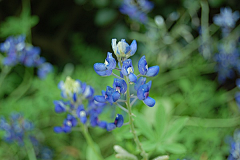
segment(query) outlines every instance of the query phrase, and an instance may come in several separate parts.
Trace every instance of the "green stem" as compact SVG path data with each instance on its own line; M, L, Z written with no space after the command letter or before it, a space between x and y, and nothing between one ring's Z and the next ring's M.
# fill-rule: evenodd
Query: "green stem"
M91 137L88 132L88 128L82 123L80 121L81 129L82 127L82 132L88 144L92 149L95 154L98 158L98 160L103 160L103 158L101 154L100 155L98 151L97 151L93 141Z
M129 121L130 129L134 137L134 140L138 148L140 149L141 155L142 156L144 160L148 160L148 156L144 149L143 150L142 144L141 144L139 139L137 135L134 127L133 119L132 115L133 116L131 109L130 96L130 86L129 81L127 77L124 77L125 80L127 84L127 90L126 97L127 101L126 102L128 110L129 117Z
M25 145L26 151L28 155L29 160L37 160L33 146L29 138L26 138L25 141L24 140L26 147Z
M12 102L15 102L23 96L27 91L31 85L32 78L33 72L33 68L25 68L25 72L22 83L10 94L8 98L11 99Z
M239 125L240 123L240 116L238 116L238 117L222 119L212 119L202 118L194 117L190 117L186 125L188 126L203 127L210 127L214 128L219 127L217 128L221 127L219 128L228 127L235 127Z
M5 66L4 65L1 73L0 76L0 89L1 87L1 86L4 80L11 70L11 67Z

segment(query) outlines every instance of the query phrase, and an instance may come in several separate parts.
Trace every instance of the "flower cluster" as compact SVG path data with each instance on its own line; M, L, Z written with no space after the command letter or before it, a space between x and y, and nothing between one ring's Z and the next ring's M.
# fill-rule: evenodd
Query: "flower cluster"
M146 60L144 55L139 61L138 64L138 70L140 74L136 76L134 72L134 68L132 62L132 61L129 57L134 55L137 49L137 44L134 39L130 45L123 39L116 44L117 39L112 39L112 48L117 58L118 62L118 67L116 67L116 60L112 57L112 53L108 52L107 57L104 63L95 63L94 68L97 74L101 76L105 76L114 75L115 77L112 87L107 86L106 91L102 91L102 95L94 96L95 101L102 103L107 102L111 104L115 103L123 109L125 109L117 102L125 102L125 99L121 99L122 96L124 98L127 91L128 85L134 84L134 88L137 92L137 96L135 96L132 93L130 98L134 98L132 102L137 99L141 100L150 107L153 107L155 104L155 100L149 96L149 92L151 87L151 80L146 84L146 77L152 77L157 75L159 71L159 66L154 66L149 68ZM120 71L119 76L113 72L113 70Z
M57 133L61 133L62 132L67 133L71 131L73 127L76 127L79 122L85 125L89 125L93 127L97 126L101 128L107 129L109 131L113 129L122 125L123 119L122 115L117 115L116 119L115 119L114 123L108 123L104 121L100 121L99 116L102 112L103 108L105 107L105 103L101 102L96 102L94 99L94 89L90 86L85 83L84 83L79 80L75 80L69 77L67 77L65 81L61 81L58 86L61 91L61 96L67 100L65 101L61 100L57 101L54 101L55 108L55 112L58 113L68 112L67 118L63 122L62 126L58 126L54 127L54 131ZM88 104L86 105L83 104Z
M231 43L229 44L223 45L219 47L219 53L215 54L215 58L214 59L217 63L216 70L217 68L218 74L218 79L220 83L224 83L227 78L233 78L235 75L235 70L239 72L240 74L240 68L239 64L240 60L239 54L240 56L239 50L235 43Z
M0 130L6 131L5 132L5 136L3 137L4 141L9 142L9 143L16 142L20 145L23 145L24 143L24 139L29 131L33 130L33 126L32 122L28 121L29 120L24 119L22 115L18 113L14 113L10 116L10 120L8 121L3 117L0 118Z
M120 8L120 12L127 15L132 19L138 21L142 23L146 23L148 19L146 14L152 10L154 5L153 4L153 3L147 0L137 0L139 1L131 0L124 0L123 3Z
M232 140L231 139L230 148L230 154L228 158L228 160L236 160L240 159L240 130L236 130L234 134L234 136Z
M22 36L14 37L8 37L5 42L0 44L0 52L6 53L6 57L3 60L3 65L10 66L14 66L20 63L21 64L27 67L36 67L38 68L38 72L37 73L40 79L41 78L42 79L46 77L47 74L53 70L53 68L51 64L44 61L46 60L42 57L40 57L40 49L39 47L35 47L25 42L25 36L21 35Z
M213 18L214 23L222 28L223 33L226 33L227 36L229 32L230 32L232 28L234 28L237 21L240 17L240 15L238 11L236 11L232 13L232 12L231 8L227 7L226 8L222 8L220 9L220 13L219 15L215 15Z

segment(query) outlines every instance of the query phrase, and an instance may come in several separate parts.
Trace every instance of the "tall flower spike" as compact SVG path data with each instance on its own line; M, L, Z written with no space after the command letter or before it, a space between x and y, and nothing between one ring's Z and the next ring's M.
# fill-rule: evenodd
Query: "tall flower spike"
M159 66L153 66L149 68L148 67L147 61L146 60L144 55L139 61L138 63L138 67L140 74L145 75L151 77L156 76L158 74L159 70Z
M112 53L108 52L107 57L108 58L106 58L104 63L95 63L94 65L94 69L98 75L103 76L108 76L112 74L112 70L115 69L116 65L116 60L112 57Z
M137 45L136 40L133 40L130 46L128 43L124 40L126 39L121 39L121 41L117 43L117 39L112 39L112 48L114 52L115 55L119 58L127 58L125 59L129 58L129 57L134 55L137 49Z
M130 81L135 83L137 81L137 77L134 73L134 68L133 68L131 59L126 59L128 60L123 61L123 63L122 67L121 72L124 76L128 76L130 80Z
M141 101L142 99L144 103L150 107L153 107L155 104L155 100L153 98L149 97L149 91L151 87L151 81L147 82L149 83L143 85L138 88L137 92L137 96Z

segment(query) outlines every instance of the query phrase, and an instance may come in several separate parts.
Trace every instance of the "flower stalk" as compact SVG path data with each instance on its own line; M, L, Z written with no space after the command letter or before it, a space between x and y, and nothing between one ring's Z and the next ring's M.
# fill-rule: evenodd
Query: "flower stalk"
M138 148L140 149L141 155L143 158L143 160L148 160L148 156L144 149L143 148L141 143L137 135L134 127L133 119L132 115L133 116L131 109L130 96L130 86L129 81L127 77L124 77L125 80L127 84L126 100L127 110L128 108L129 122L130 128L132 135L133 133L134 139L134 140Z

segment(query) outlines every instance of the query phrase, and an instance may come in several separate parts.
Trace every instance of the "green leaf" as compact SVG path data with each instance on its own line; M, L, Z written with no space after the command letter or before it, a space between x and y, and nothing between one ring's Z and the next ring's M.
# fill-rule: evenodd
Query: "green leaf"
M173 143L171 144L165 144L164 147L167 151L172 153L175 154L182 154L186 152L186 149L184 145L177 143Z
M152 140L156 140L156 137L154 133L150 124L149 125L145 119L147 117L141 116L143 115L138 113L134 119L134 121L136 125L137 126L139 131L140 131L142 135L146 136L148 139Z
M87 159L92 160L98 160L99 158L98 157L90 146L87 146L86 157ZM101 155L99 146L96 144L94 144L94 146L97 152Z
M164 141L169 139L173 137L174 135L175 137L175 134L179 133L179 131L183 128L185 124L188 119L188 117L184 117L180 118L176 120L171 124L169 128L165 134L163 138L164 140Z
M156 130L158 139L162 140L161 139L161 138L165 130L166 122L167 121L166 118L166 114L164 106L160 105L162 106L157 106L156 105L157 109L155 116L155 121L154 126Z
M150 152L148 151L153 151L156 147L157 146L156 141L146 141L142 142L142 145L145 151Z

